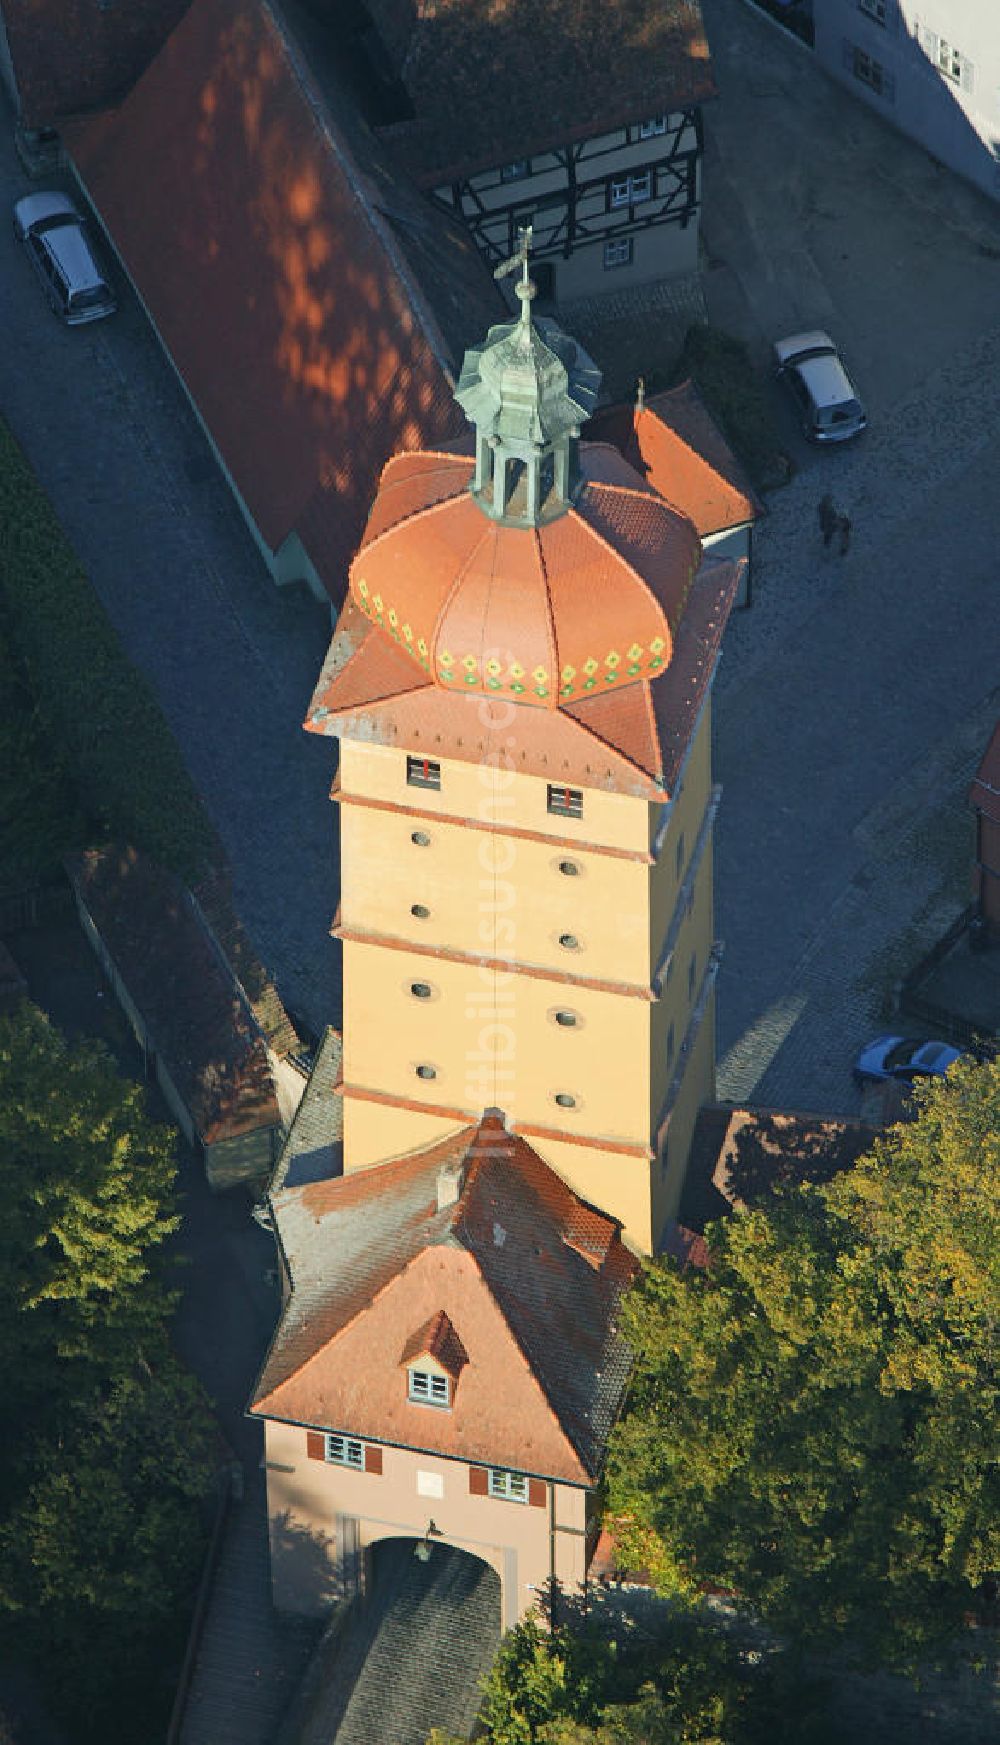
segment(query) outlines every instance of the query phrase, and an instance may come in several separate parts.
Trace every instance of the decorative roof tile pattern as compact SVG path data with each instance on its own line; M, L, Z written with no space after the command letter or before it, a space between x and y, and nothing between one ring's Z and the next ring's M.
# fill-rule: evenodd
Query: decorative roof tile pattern
M586 426L589 439L614 444L631 467L668 502L682 507L703 538L755 520L765 511L743 469L691 381L687 381L672 389L648 398L641 408L621 405L599 411Z
M595 1480L626 1381L629 1354L615 1327L616 1307L638 1264L621 1243L618 1223L584 1204L522 1139L508 1133L495 1111L478 1125L423 1151L338 1180L282 1190L272 1201L293 1288L254 1397L252 1412L584 1484ZM443 1315L468 1359L449 1411L411 1405L399 1367L410 1329L445 1338ZM463 1172L457 1200L438 1208L437 1181L441 1169Z
M384 129L411 172L426 186L442 183L713 97L715 89L699 0L547 0L543 7L530 0L368 0L368 8L413 106L415 118Z
M444 689L474 690L549 709L637 680L655 677L669 663L673 640L700 557L700 543L690 520L665 504L636 477L622 484L622 461L604 446L583 446L580 458L583 481L570 509L558 518L530 527L507 525L484 516L469 492L472 462L453 454L396 456L385 467L379 493L351 571L350 592L358 607Z
M503 757L517 772L657 800L670 793L715 668L725 625L740 583L742 566L708 558L695 578L678 631L672 661L654 685L633 683L576 701L567 698L556 711L516 708L514 716L484 709L478 690L446 692L426 678L424 686L389 696L381 658L396 651L350 601L341 616L317 685L305 725L311 731L470 761ZM359 703L352 666L363 658L377 674L377 699Z
M131 849L110 847L67 857L68 874L132 1000L146 1024L155 1052L161 1056L204 1142L210 1144L281 1123L276 1087L264 1038L240 989L228 974L185 889L174 876Z
M263 538L274 551L297 530L333 598L342 600L346 569L362 530L378 471L388 455L455 434L463 421L451 395L451 365L463 347L503 306L468 236L388 171L370 135L359 139L368 154L359 164L294 44L266 5L244 0L196 0L151 66L115 114L76 123L66 131L75 165Z

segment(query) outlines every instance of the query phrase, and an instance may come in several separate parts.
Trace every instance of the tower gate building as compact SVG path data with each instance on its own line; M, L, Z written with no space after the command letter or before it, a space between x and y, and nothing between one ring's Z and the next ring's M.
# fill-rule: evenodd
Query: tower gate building
M718 958L712 923L712 830L718 796L711 779L709 698L722 634L740 580L739 565L705 558L689 516L651 488L613 445L580 440L600 387L595 365L551 320L534 319L525 252L518 319L498 325L466 358L455 394L473 426L471 444L396 456L386 467L350 576L350 592L310 707L307 727L340 740L342 888L335 929L343 942L345 1033L328 1032L271 1188L284 1288L284 1310L250 1409L265 1421L275 1600L286 1608L315 1609L364 1582L376 1541L411 1534L421 1556L442 1540L490 1562L500 1577L505 1625L544 1594L583 1583L599 1527L595 1492L629 1369L616 1312L641 1253L656 1249L677 1207L695 1115L714 1095L714 987Z

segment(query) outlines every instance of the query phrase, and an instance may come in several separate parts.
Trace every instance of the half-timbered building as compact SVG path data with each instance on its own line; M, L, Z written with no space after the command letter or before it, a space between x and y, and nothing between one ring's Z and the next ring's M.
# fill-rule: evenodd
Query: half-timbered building
M354 83L376 132L395 148L399 163L438 206L463 217L490 266L513 253L521 227L533 226L533 270L541 291L563 301L696 270L702 141L701 105L716 93L699 0L543 0L350 0L355 25L349 55Z

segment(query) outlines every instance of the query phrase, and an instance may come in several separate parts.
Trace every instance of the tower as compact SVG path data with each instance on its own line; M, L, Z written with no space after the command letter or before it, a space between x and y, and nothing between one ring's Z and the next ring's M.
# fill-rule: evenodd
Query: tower
M308 714L308 728L340 739L342 890L335 926L344 954L343 1125L345 1173L370 1169L467 1128L490 1106L504 1109L508 1124L585 1200L619 1219L636 1248L655 1249L677 1207L696 1110L714 1096L714 983L719 954L713 939L710 691L723 630L739 579L735 565L706 560L689 517L655 493L610 444L582 442L579 429L596 405L600 372L551 319L534 319L525 250L519 312L467 354L455 394L473 426L474 448L402 454L388 462L350 575L349 594Z

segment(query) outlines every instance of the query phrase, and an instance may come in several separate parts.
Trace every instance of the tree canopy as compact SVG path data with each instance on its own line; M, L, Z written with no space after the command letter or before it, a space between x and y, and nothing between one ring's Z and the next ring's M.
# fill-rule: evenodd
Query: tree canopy
M785 1188L760 1206L710 1226L707 1271L680 1273L668 1262L648 1264L625 1309L625 1330L637 1355L628 1410L612 1438L608 1498L624 1539L655 1536L661 1578L681 1588L713 1583L733 1590L797 1644L850 1645L883 1664L912 1665L956 1636L966 1615L989 1600L1000 1563L1000 1487L996 1459L1000 1289L1000 1067L963 1065L917 1090L917 1118L886 1131L863 1161L831 1182Z
M0 1448L0 1629L44 1668L49 1693L73 1718L79 1738L130 1739L160 1728L149 1709L169 1700L176 1669L170 1657L183 1630L204 1542L201 1509L216 1458L214 1425L201 1387L181 1368L170 1348L169 1321L173 1298L157 1273L157 1251L178 1224L174 1203L174 1133L148 1120L141 1088L119 1076L109 1056L95 1043L68 1047L40 1011L25 1003L0 1022L0 1323L0 1372L8 1431Z

